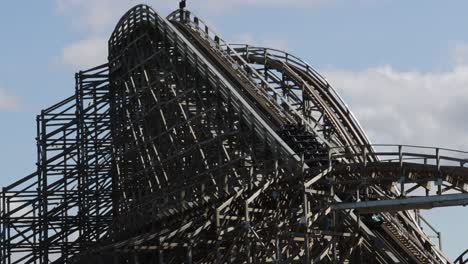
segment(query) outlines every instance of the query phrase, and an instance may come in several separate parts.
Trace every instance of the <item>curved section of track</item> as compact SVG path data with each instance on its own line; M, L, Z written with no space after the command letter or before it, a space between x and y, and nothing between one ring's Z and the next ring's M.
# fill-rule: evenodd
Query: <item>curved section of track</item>
M309 263L313 261L323 263L349 262L362 263L363 259L378 263L448 263L442 252L428 244L428 237L419 229L411 213L381 214L382 226L372 225L372 215L360 215L359 210L339 210L337 206L363 199L377 201L404 196L409 190L398 192L394 189L395 182L423 187L434 180L450 184L449 190L467 193L465 160L452 152L446 155L443 149L406 150L411 146L387 146L390 150L372 145L351 111L327 81L304 61L283 51L245 45L229 45L203 21L186 10L176 10L166 20L146 5L138 5L127 12L118 23L109 40L109 64L78 74L76 95L56 105L61 111L50 113L50 130L39 128L39 173L31 175L3 190L1 263L48 263L53 260L57 263L179 263ZM32 204L33 209L20 217L12 215ZM21 197L26 204L10 210L17 197ZM24 254L22 260L8 257L8 253ZM22 219L33 211L29 223ZM59 157L47 159L47 151ZM76 229L78 237L70 237ZM55 235L46 239L53 230Z

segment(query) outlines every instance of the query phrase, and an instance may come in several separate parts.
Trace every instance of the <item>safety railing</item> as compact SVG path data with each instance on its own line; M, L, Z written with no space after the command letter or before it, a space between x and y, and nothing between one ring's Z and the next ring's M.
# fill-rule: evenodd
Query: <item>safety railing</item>
M298 69L306 73L316 82L321 86L327 88L327 90L338 105L345 113L353 124L364 137L366 143L371 144L371 141L355 116L348 106L342 98L333 87L329 84L327 80L311 66L309 64L298 57L284 51L277 49L261 47L258 47L246 44L228 44L236 50L245 50L249 54L256 54L260 56L264 56L281 61Z
M337 151L332 151L331 156L332 160L351 159L360 156L366 158L373 156L377 156L380 162L398 162L400 163L407 162L430 165L443 166L449 166L468 167L468 152L459 150L444 148L423 146L407 145L385 144L372 144L374 152L370 153L367 150L369 146L365 145L353 146L362 149L362 153L349 153Z
M334 144L320 135L311 120L305 117L285 98L277 91L270 84L261 73L260 73L251 65L229 44L215 32L202 20L189 11L182 11L178 10L171 13L167 18L172 21L179 21L189 26L193 31L198 33L210 43L213 50L220 54L232 63L233 67L237 69L238 73L249 79L254 77L260 82L256 84L257 90L267 98L271 104L283 116L288 114L296 117L293 123L300 122L323 143L331 147L336 147L336 144Z
M468 263L468 249L466 250L458 257L457 258L454 262L456 264L464 264Z
M176 11L167 17L171 20L180 21L191 27L191 29L199 35L206 41L207 41L214 52L228 62L244 80L248 81L257 94L261 96L266 100L271 103L271 106L275 113L291 123L295 123L296 122L288 113L281 104L280 105L277 98L278 94L274 95L274 89L266 90L268 84L260 74L252 67L225 41L216 33L202 20L195 16L193 16L193 21L190 11L185 11L182 13ZM259 86L251 78L249 72L257 77L261 80L264 87Z
M236 89L230 85L218 71L211 66L195 48L191 46L177 30L174 25L167 20L157 15L153 10L146 6L137 6L135 10L131 9L128 13L130 17L121 20L117 26L109 42L110 50L114 50L118 54L115 50L116 49L125 47L126 40L124 36L130 32L134 31L139 23L149 23L163 33L167 41L173 45L175 49L185 56L186 60L195 68L206 77L209 82L219 89L220 95L225 99L230 102L234 109L238 110L241 118L245 121L246 125L250 127L268 143L279 147L274 149L286 155L294 154L294 152L273 130L256 112L239 93ZM110 57L109 63L111 66L119 62L115 58ZM144 15L138 15L139 10L143 10Z

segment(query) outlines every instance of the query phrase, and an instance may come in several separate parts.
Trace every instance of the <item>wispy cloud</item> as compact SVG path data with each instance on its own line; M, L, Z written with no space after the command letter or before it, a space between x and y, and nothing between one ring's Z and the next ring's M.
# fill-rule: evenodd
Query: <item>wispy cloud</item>
M115 25L120 17L130 8L135 5L140 3L140 1L128 0L56 0L57 10L58 14L68 19L75 28L82 31L86 34L100 34L105 33ZM175 2L168 0L161 1L158 1L158 6L165 2Z
M468 64L468 43L462 42L456 42L453 46L451 50L451 61L457 65L464 65Z
M457 148L466 148L468 140L466 117L468 116L468 65L456 65L452 70L444 72L411 72L399 71L390 66L382 66L360 71L355 71L331 69L322 72L330 82L348 102L351 108L361 122L373 141L377 143L398 143L447 146Z
M62 53L62 62L66 65L71 66L74 70L85 69L105 63L107 60L107 40L102 37L91 37L91 38L78 41L70 44L63 48Z
M5 89L1 87L0 88L0 111L20 111L21 107L18 98L10 93Z
M468 127L464 119L468 111L468 76L468 44L458 43L449 53L453 58L453 68L445 72L410 72L400 71L390 66L375 67L360 71L337 69L329 69L322 72L347 100L375 142L386 142L447 145L462 148L468 144L468 137L464 133ZM56 0L58 13L69 19L76 28L84 33L84 37L64 48L61 57L64 64L82 68L93 66L105 61L107 53L106 40L116 22L125 11L138 2L129 0ZM227 9L247 7L261 7L266 5L270 8L312 8L322 5L326 1L318 0L240 0L236 1L226 0L201 0L191 5L204 8L208 15L216 13L218 9ZM243 42L282 49L287 49L288 41L274 37L248 32L233 36L230 42ZM151 0L145 2L163 15L177 7L177 0ZM367 0L354 0L359 3Z
M137 4L142 3L150 5L158 12L163 15L167 14L178 7L178 1L172 0L149 0L145 1L125 0L56 0L56 5L57 13L67 19L72 27L83 36L80 40L71 43L62 49L61 60L64 64L71 66L75 69L92 66L104 62L97 59L106 58L101 55L107 41L99 42L98 41L107 39L118 20L128 9ZM329 1L319 0L239 0L235 1L229 0L200 0L193 4L189 1L189 8L193 8L208 16L246 7L271 8L312 8ZM247 33L243 36L239 36L241 39L252 40L254 44L282 49L287 48L287 43L285 40L269 37L253 38L253 33Z
M94 30L102 30L113 24L118 17L127 9L136 4L143 3L151 6L157 11L164 14L178 7L178 0L148 0L144 1L128 0L56 0L57 10L59 14L70 16L75 26L82 27L84 26L92 28ZM211 15L221 11L231 11L235 8L240 8L251 7L264 9L269 8L293 9L296 8L314 8L326 3L336 2L339 0L235 0L199 0L195 2L188 1L188 8L207 12ZM364 0L353 0L358 2Z
M130 8L140 2L128 0L56 0L57 13L65 18L77 32L77 35L83 36L78 40L72 42L64 47L60 55L62 63L76 70L84 69L104 63L107 58L107 40L114 26L122 15ZM170 2L174 5L174 1L164 0L158 1L158 7Z

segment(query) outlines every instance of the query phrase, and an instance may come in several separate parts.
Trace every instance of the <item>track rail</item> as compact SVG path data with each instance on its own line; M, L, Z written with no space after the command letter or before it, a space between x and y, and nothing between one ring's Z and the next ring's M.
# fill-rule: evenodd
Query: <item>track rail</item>
M3 189L1 209L1 263L223 263L308 263L312 261L327 263L345 262L362 263L364 259L378 263L451 263L435 246L425 247L428 238L417 225L411 213L399 210L394 214L381 213L387 228L372 227L360 210L337 209L333 207L359 202L404 199L418 188L428 190L428 183L437 182L439 197L450 191L467 192L467 174L465 153L445 149L371 144L352 112L326 80L304 61L283 51L245 45L230 45L200 19L187 10L177 10L166 19L147 6L138 5L127 12L118 23L109 40L109 63L78 74L75 95L43 111L38 118L38 171Z
M468 254L468 250L465 251L458 257L457 258L454 262L456 264L463 264L468 263L468 257L467 259Z

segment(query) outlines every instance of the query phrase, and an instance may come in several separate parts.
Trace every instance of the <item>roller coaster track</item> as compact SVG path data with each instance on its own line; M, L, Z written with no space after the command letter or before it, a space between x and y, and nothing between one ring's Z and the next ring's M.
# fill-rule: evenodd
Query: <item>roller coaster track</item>
M2 189L0 263L326 263L452 263L421 229L412 210L446 206L466 205L468 201L468 153L449 149L395 145L372 145L355 117L338 94L319 73L301 59L283 51L240 44L228 44L202 20L185 9L176 10L165 19L147 6L139 4L127 12L118 23L109 40L109 63L76 74L76 89L74 95L41 112L37 119L38 167L36 172ZM464 263L461 255L456 263Z
M461 254L455 261L456 264L463 264L468 263L468 250L467 250Z

